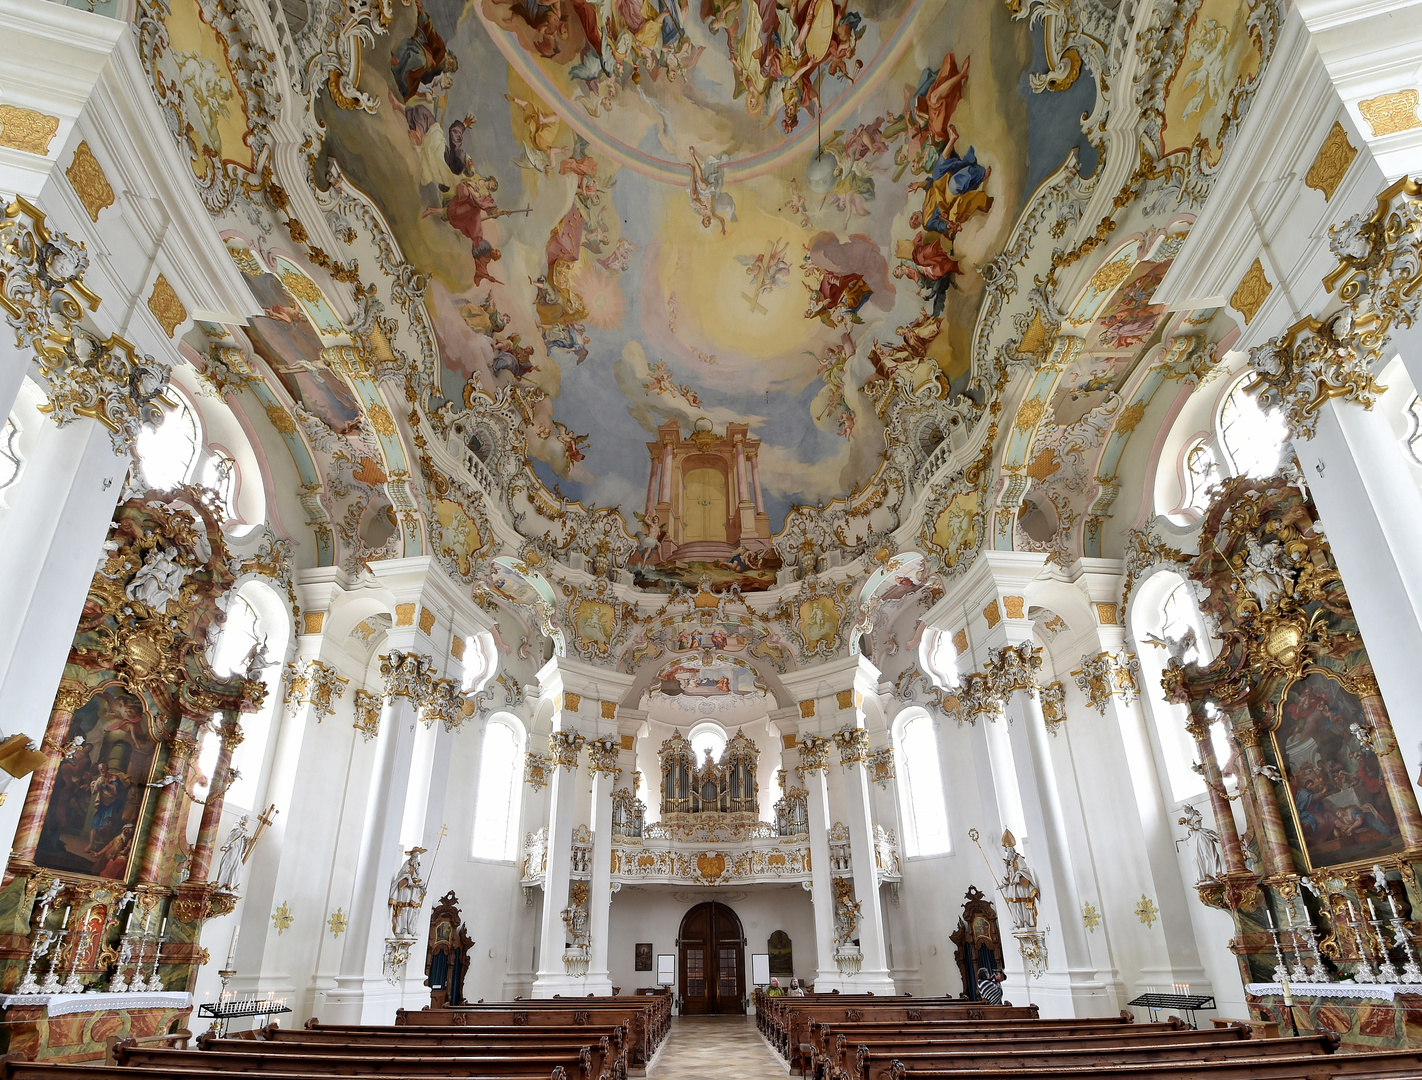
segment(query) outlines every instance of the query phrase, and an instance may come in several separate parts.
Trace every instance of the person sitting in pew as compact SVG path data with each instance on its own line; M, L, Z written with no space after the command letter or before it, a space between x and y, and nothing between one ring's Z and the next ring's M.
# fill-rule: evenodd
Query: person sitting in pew
M988 1004L998 1005L1002 1004L1003 996L1000 984L1002 977L1000 973L986 968L978 968L978 995L981 1001Z

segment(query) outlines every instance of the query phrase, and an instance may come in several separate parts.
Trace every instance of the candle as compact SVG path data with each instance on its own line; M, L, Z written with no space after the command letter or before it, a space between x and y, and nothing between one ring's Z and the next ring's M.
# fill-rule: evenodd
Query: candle
M1349 912L1350 920L1355 923L1358 921L1355 907L1352 900L1347 900L1347 907Z
M1282 980L1283 1001L1286 1007L1292 1007L1293 1003L1290 986L1287 978Z
M1272 912L1266 903L1265 908L1266 917L1270 931L1275 930L1275 924L1272 916Z
M72 907L70 906L66 906L61 929L67 929L68 924Z
M226 970L233 970L233 966L235 957L235 950L238 938L239 925L234 925L231 935L227 957L226 966Z
M166 931L167 917L165 916L162 921L160 928L159 938L163 937Z
M1372 897L1368 896L1366 899L1370 915L1370 920L1376 922L1377 920L1377 916Z

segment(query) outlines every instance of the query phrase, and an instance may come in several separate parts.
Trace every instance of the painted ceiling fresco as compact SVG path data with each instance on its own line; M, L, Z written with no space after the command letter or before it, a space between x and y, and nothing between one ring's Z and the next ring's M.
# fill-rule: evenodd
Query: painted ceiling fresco
M312 0L300 28L239 0L135 0L135 30L155 94L253 300L246 322L202 322L183 342L201 378L255 425L279 487L267 539L303 566L338 566L355 576L377 560L430 554L491 613L505 662L528 678L555 651L637 675L637 693L702 712L782 693L781 673L858 649L912 680L924 613L985 548L1040 551L1056 563L1132 552L1145 503L1123 491L1183 387L1211 379L1236 320L1224 309L1173 312L1155 298L1228 152L1277 37L1283 10L1276 2L1043 0L419 0L376 6Z
M376 200L410 262L429 278L428 302L442 360L441 391L451 402L514 387L532 418L522 437L539 478L566 498L617 509L645 545L636 572L648 584L715 570L751 589L772 584L778 563L766 549L791 505L823 502L867 484L885 456L884 403L895 371L960 392L968 382L969 337L981 295L980 265L1001 247L1027 195L1029 127L1053 122L1050 97L1025 92L1033 36L1001 3L704 0L689 6L650 0L455 3L425 0L397 9L386 44L364 64L359 89L381 104L374 114L325 106L326 147L349 179ZM760 446L744 480L728 452L668 498L650 490L659 429L673 423L683 437L740 424ZM753 501L761 523L741 526L736 511ZM1057 157L1077 140L1068 116Z

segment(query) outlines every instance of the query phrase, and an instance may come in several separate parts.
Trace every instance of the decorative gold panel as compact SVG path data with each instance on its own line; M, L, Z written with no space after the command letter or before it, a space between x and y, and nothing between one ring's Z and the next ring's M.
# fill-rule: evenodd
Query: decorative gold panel
M97 222L101 211L115 202L115 193L87 142L81 141L74 153L66 174L71 186L93 222Z
M983 616L987 623L989 629L993 628L1001 621L1001 612L997 601L993 600L983 610Z
M59 118L13 105L0 105L0 145L40 156L47 156L51 142L58 130Z
M1244 275L1229 301L1230 306L1241 312L1245 319L1246 325L1251 321L1272 291L1273 286L1267 279L1260 260L1256 258Z
M1006 617L1010 619L1024 619L1025 598L1018 596L1004 596L1002 602Z
M1357 155L1357 149L1352 146L1341 123L1335 121L1329 133L1320 147L1305 177L1306 186L1316 189L1324 195L1326 201L1330 200Z
M1110 626L1119 625L1117 606L1113 603L1096 603L1094 606L1097 618L1101 625Z
M854 691L851 689L837 692L836 697L837 706L841 710L851 709L854 705Z
M451 645L451 653L456 660L462 660L466 649L466 641L464 637L457 636L453 638Z
M431 633L435 625L436 617L432 610L426 607L422 607L419 616L419 629L427 635Z
M414 625L415 613L417 604L412 603L405 603L396 605L396 626L410 626Z
M1359 101L1358 106L1359 113L1369 125L1375 139L1409 130L1422 126L1416 112L1419 100L1417 89L1407 89Z
M579 712L581 704L581 695L573 693L565 693L564 698L563 708L568 711L573 712Z
M800 714L802 718L810 718L815 716L816 710L816 704L814 699L799 702Z
M325 614L324 612L306 612L303 616L303 632L306 634L320 634L323 629Z
M617 706L616 702L608 701L600 701L601 717L604 719L615 719ZM629 743L626 748L631 748Z
M968 650L968 642L966 629L961 629L954 634L953 643L956 651L959 656L966 654Z
M158 274L146 304L164 330L168 337L172 338L177 327L187 319L187 310L163 273Z

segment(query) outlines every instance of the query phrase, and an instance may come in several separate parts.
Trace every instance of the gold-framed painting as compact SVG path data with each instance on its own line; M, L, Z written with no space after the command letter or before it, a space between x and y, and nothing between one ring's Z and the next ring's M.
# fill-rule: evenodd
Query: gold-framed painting
M1270 734L1276 759L1284 773L1289 797L1289 810L1308 871L1370 865L1403 852L1406 846L1386 778L1376 754L1358 734L1373 729L1360 698L1349 689L1334 671L1311 666L1289 681L1281 695Z

